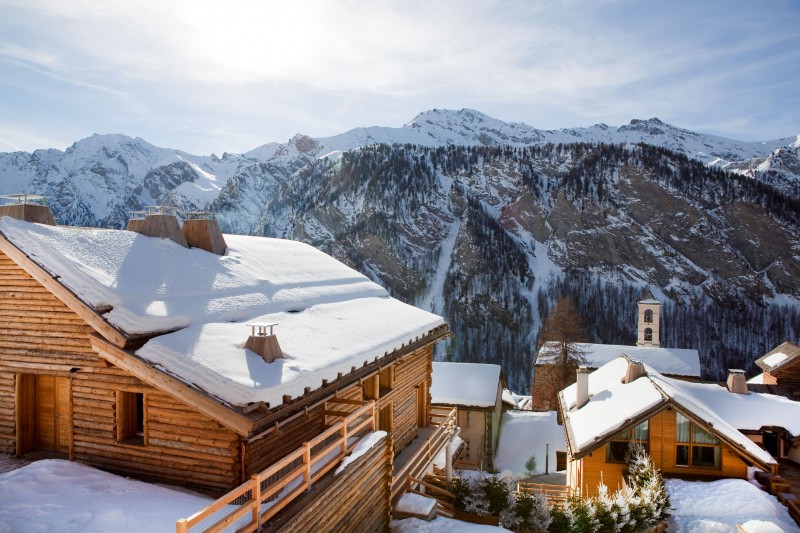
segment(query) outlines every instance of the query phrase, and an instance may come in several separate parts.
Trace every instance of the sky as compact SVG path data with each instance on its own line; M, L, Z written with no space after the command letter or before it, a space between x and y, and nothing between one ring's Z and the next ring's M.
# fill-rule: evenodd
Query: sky
M547 0L525 1L457 0L290 0L227 1L183 0L0 0L0 151L64 148L94 133L120 133L199 155L245 152L269 142L284 142L298 133L322 138L362 126L400 127L425 110L473 108L501 120L521 122L543 129L585 127L601 122L614 126L653 117L683 128L748 141L776 139L800 134L800 1L698 0Z

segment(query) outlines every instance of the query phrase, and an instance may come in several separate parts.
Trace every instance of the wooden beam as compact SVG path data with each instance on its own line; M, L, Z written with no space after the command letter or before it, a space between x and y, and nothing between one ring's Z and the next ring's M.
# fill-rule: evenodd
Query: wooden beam
M0 250L14 261L21 268L84 320L105 339L117 346L124 347L129 339L123 333L110 325L93 309L81 300L71 291L64 286L47 271L4 237L0 235Z
M253 429L253 423L247 418L229 408L225 407L216 400L190 387L171 376L154 368L137 356L120 349L107 341L95 335L90 335L89 338L93 349L102 357L117 367L126 371L148 384L196 409L241 436L245 437L251 434Z

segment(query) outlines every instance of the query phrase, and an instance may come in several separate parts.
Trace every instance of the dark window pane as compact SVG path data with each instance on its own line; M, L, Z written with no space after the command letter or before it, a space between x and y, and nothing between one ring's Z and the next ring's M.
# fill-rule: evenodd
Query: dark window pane
M685 445L678 445L676 449L676 465L683 466L689 466L689 446Z
M692 451L692 465L702 467L719 467L719 451L719 447L699 446L693 446Z
M630 443L625 441L610 441L607 446L607 462L625 462L625 454Z

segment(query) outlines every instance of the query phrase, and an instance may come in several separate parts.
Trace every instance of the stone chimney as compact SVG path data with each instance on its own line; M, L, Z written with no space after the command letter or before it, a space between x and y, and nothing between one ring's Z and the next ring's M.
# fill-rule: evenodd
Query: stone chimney
M280 358L284 358L284 356L277 339L273 332L273 328L279 324L275 323L251 323L246 325L251 328L251 334L246 343L245 348L249 349L261 356L265 362L270 363Z
M641 361L629 360L625 376L622 383L628 384L645 375L646 373L643 363Z
M57 225L49 207L45 196L22 193L0 196L0 199L4 200L8 203L0 206L0 216L7 216L28 222L37 223L48 225Z
M748 388L745 376L744 370L738 369L729 369L729 372L726 384L727 384L727 388L730 392L738 394L749 394Z
M184 213L185 218L182 230L182 234L189 246L199 248L218 255L224 255L227 248L227 246L217 222L212 217L210 212L204 211L193 211Z
M176 208L168 206L148 206L146 214L143 220L136 219L132 218L129 222L126 229L151 237L167 238L183 246L188 248L188 245L181 231L181 228L176 215ZM130 215L139 214L141 212L134 212Z
M590 372L589 368L583 367L577 368L576 379L576 409L579 409L585 405L589 399L588 384L588 379Z

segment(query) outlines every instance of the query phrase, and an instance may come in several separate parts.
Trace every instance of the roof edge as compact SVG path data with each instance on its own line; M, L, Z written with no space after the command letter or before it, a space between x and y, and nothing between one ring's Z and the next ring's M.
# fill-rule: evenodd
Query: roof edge
M252 432L253 422L232 408L225 405L219 400L201 391L195 389L171 375L154 367L137 356L118 347L96 335L89 335L92 348L101 358L126 371L157 389L186 403L242 437L246 437Z

